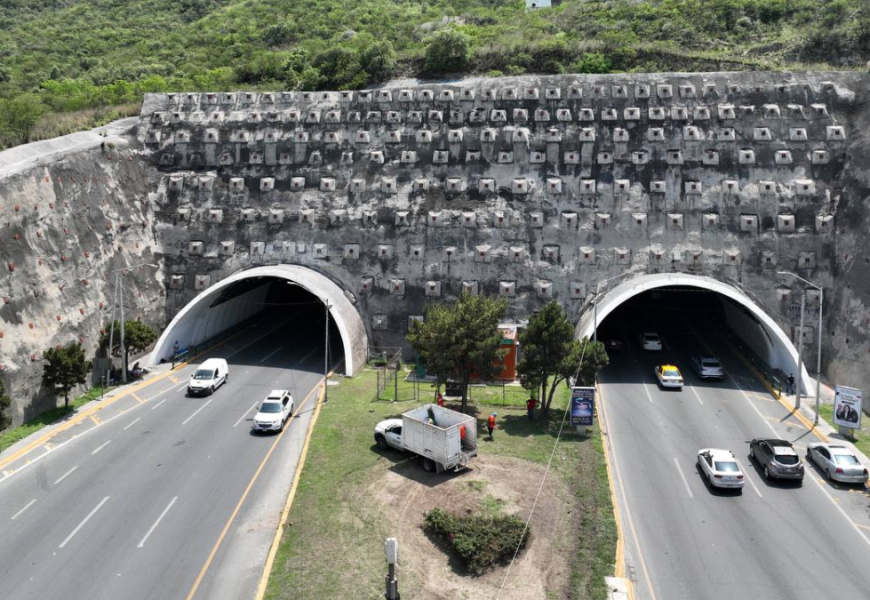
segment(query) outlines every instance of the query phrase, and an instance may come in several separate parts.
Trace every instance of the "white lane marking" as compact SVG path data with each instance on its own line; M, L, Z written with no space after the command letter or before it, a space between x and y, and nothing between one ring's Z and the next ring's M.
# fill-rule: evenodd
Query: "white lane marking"
M768 427L774 436L778 438L779 435L771 424L767 420L761 412L755 405L743 389L737 382L732 375L728 372L728 377L757 414Z
M15 520L28 509L34 504L35 504L37 500L33 498L30 502L12 516L10 520L14 521Z
M192 419L201 411L205 408L212 402L213 398L211 398L185 420L181 423L184 425Z
M302 363L316 351L319 349L315 348L299 361L300 365Z
M703 405L704 404L702 400L695 387L696 386L689 386L701 405Z
M258 402L255 402L254 405L247 410L245 412L233 426L235 428L251 411L253 409L257 406Z
M678 458L674 457L673 460L676 467L683 482L687 492L690 498L693 498L693 494L690 488L687 480L679 464Z
M139 548L143 548L146 542L150 536L177 500L178 498L177 496L173 498L154 523L137 546Z
M154 406L153 406L151 410L155 410L157 408L169 399L167 398L165 398L162 400Z
M182 390L188 386L188 383L186 382L182 384L177 388L176 387L174 391L180 391Z
M735 460L740 470L744 475L744 481L747 481L752 487L759 498L763 497L759 489L749 476L749 472L735 456Z
M65 546L78 532L93 516L109 499L111 497L107 496L102 499L102 500L68 536L63 541L58 547L60 549L64 548Z
M647 395L650 402L654 404L653 399L649 391L648 387L646 383L641 383L642 386Z
M63 481L63 480L74 472L78 467L79 466L74 466L70 469L54 482L54 485L56 485Z
M97 448L91 452L91 455L95 455L108 445L111 441L112 440L108 440Z
M261 363L265 362L266 360L284 348L280 347L275 350L262 359L260 362Z
M141 420L141 417L140 417L138 418L137 418L126 426L126 427L123 428L123 432L127 430L139 421Z

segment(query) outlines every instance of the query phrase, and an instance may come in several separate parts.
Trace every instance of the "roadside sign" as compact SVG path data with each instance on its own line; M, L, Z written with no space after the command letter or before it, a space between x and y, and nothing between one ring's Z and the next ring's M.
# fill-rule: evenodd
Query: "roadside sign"
M858 389L844 386L837 385L836 390L834 404L834 424L848 428L857 429L861 427L862 409L862 391Z
M593 422L595 395L595 387L573 387L571 397L571 426L592 426Z

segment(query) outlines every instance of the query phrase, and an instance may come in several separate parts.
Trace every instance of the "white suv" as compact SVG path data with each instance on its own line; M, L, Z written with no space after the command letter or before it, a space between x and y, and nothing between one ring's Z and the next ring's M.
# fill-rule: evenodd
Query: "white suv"
M292 396L287 390L272 390L265 400L261 404L253 420L252 427L253 431L281 431L287 421L293 415L294 404Z

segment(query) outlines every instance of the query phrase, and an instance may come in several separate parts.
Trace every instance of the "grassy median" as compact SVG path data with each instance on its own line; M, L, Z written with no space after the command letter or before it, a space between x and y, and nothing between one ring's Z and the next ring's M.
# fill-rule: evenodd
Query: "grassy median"
M870 457L870 423L870 419L865 415L862 421L862 427L857 430L853 430L854 434L850 440L856 447L861 452ZM821 404L819 408L819 414L821 418L836 428L833 421L833 404Z
M385 569L383 542L393 532L392 513L383 520L383 510L370 486L400 459L374 450L373 427L381 419L397 416L415 406L415 402L392 403L375 401L376 373L366 368L358 377L341 379L339 386L330 388L329 403L323 408L313 434L310 449L268 586L266 598L372 599L382 598ZM577 434L567 426L554 455L549 477L561 478L569 492L572 518L563 526L576 529L571 534L576 541L574 555L551 556L552 560L565 561L570 573L568 588L553 598L605 599L604 575L613 574L616 531L599 429L595 427L589 436ZM481 442L481 456L511 457L517 466L528 460L530 467L542 472L552 454L568 392L555 400L552 418L529 422L524 409L479 407L479 431L485 432L482 420L494 409L498 414L498 428L492 442ZM402 596L414 597L415 573L404 572ZM429 386L421 386L420 400L433 397ZM413 510L414 501L411 497L402 511ZM534 545L535 521L533 517L532 532Z

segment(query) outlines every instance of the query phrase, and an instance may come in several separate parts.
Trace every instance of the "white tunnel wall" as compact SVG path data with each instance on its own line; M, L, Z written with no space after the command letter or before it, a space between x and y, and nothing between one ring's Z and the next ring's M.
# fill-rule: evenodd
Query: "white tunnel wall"
M739 306L726 299L722 299L721 303L723 307L727 323L730 329L751 349L764 361L773 368L778 368L786 372L791 365L790 359L782 352L778 352L765 328Z

